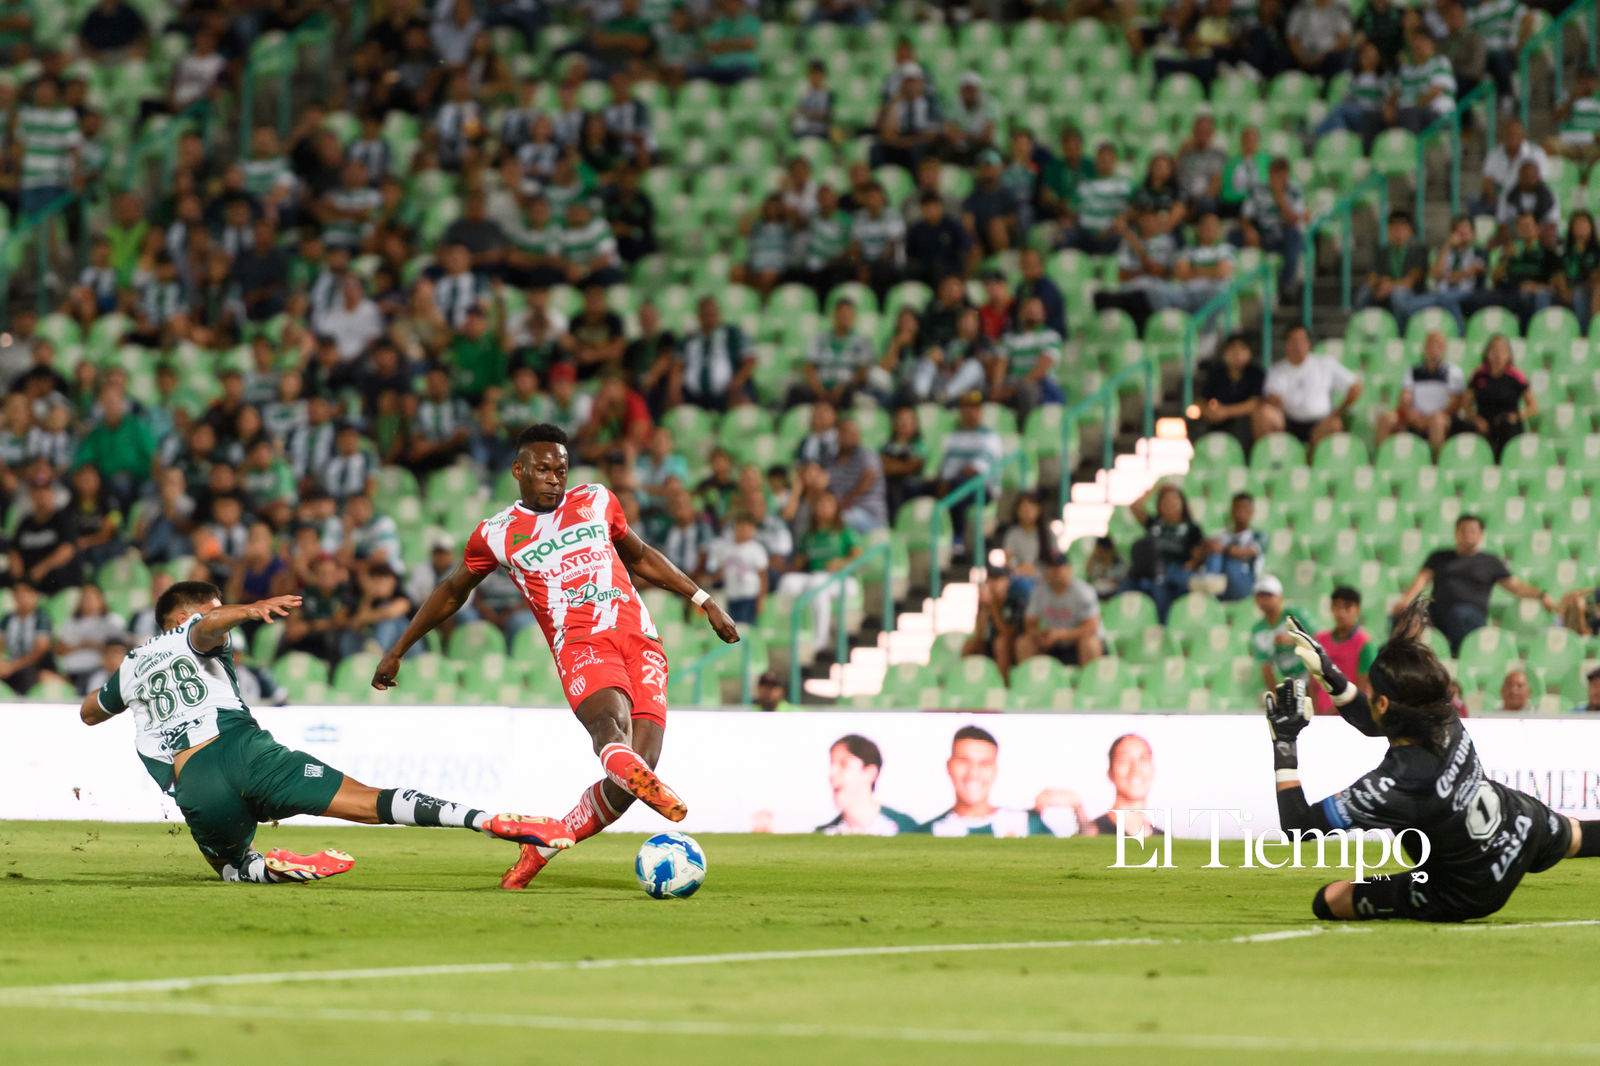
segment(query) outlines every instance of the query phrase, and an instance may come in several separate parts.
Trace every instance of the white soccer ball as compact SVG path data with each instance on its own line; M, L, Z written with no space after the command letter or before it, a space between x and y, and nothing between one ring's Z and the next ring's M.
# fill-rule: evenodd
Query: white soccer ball
M686 898L699 889L706 875L706 861L704 851L694 839L682 833L666 832L649 837L641 847L636 858L635 871L641 887L654 899Z

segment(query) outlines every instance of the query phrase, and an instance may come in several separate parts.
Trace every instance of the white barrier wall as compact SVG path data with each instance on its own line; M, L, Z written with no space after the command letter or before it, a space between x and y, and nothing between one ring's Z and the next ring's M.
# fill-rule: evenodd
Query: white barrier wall
M828 750L841 735L857 732L878 744L884 763L876 792L881 803L925 821L949 808L953 790L945 765L955 730L970 723L989 731L1000 745L991 801L1001 807L1031 808L1043 788L1077 791L1091 818L1109 808L1114 794L1107 777L1107 750L1125 732L1144 736L1153 750L1154 773L1147 806L1174 809L1174 835L1209 836L1208 822L1185 826L1183 811L1200 807L1249 811L1253 830L1277 825L1266 723L1256 716L812 712L773 714L680 710L671 713L660 773L689 803L688 832L808 832L836 816L828 780ZM273 707L255 713L281 743L306 750L365 783L381 787L406 786L491 809L562 816L600 772L586 735L568 711L473 707ZM179 820L176 806L159 792L134 753L130 722L115 720L90 729L79 722L76 706L16 704L3 707L7 740L0 752L0 819ZM1492 776L1580 818L1600 809L1600 719L1469 720L1468 727ZM1301 737L1301 762L1309 800L1316 800L1371 768L1383 756L1384 742L1362 736L1336 718L1318 718ZM659 830L666 823L638 807L620 822L629 831ZM1222 836L1240 836L1237 826L1224 819Z

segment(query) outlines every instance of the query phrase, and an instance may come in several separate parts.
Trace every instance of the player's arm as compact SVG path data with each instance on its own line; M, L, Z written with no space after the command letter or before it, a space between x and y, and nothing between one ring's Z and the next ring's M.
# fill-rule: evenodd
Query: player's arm
M1332 661L1320 644L1291 613L1287 632L1295 644L1295 653L1305 665L1311 677L1318 682L1329 695L1340 715L1351 725L1367 736L1382 736L1372 716L1368 698L1356 684L1352 684Z
M1269 691L1263 695L1263 703L1273 742L1273 760L1281 829L1285 831L1318 829L1325 830L1333 828L1322 808L1307 804L1298 774L1297 736L1310 721L1313 711L1303 679L1296 678L1282 682L1275 692Z
M115 716L100 706L98 695L98 690L89 693L85 696L80 706L80 717L85 724L92 726L109 720Z
M220 606L207 611L189 630L189 641L193 650L203 654L215 651L224 644L231 629L247 621L259 621L270 625L276 617L286 617L291 610L300 606L303 600L298 594L260 600L250 604Z
M646 544L632 529L613 541L619 556L631 571L651 584L697 603L704 610L713 629L725 643L735 643L740 639L735 625L719 605L687 575L658 550Z
M397 679L401 661L406 652L439 625L459 611L474 590L487 576L490 570L478 574L461 561L435 588L414 616L403 634L388 651L376 669L371 686L381 691L398 686Z

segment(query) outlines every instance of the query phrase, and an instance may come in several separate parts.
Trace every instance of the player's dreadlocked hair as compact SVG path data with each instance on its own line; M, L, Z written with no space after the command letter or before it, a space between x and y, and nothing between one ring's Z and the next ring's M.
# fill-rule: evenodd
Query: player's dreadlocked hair
M202 606L221 599L221 590L214 584L202 581L184 581L173 584L159 597L155 606L155 616L157 625L164 629L168 628L167 623L169 617L173 612L183 608Z
M1405 738L1438 750L1445 743L1445 725L1457 715L1450 694L1451 679L1449 673L1422 637L1428 621L1428 600L1419 597L1395 616L1393 635L1380 650L1369 671L1373 697L1386 696L1389 705L1377 724L1390 739Z
M537 443L552 443L566 446L570 443L567 434L558 426L548 423L535 423L524 428L518 435L516 441L516 448L519 453L524 447Z

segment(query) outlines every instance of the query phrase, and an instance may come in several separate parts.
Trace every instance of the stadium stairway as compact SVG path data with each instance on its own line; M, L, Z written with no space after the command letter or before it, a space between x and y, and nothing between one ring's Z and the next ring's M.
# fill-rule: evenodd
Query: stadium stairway
M873 644L852 648L848 663L830 665L826 675L805 682L805 693L820 700L841 700L874 696L882 691L888 668L901 663L928 664L943 636L951 633L963 637L973 631L983 570L976 564L943 587L938 598L924 597L920 609L898 614L895 629L878 633ZM1160 418L1154 437L1137 439L1131 452L1117 456L1113 469L1099 472L1092 480L1075 481L1059 522L1058 540L1063 549L1079 538L1105 534L1115 507L1127 505L1145 493L1159 478L1186 473L1194 453L1182 418Z

